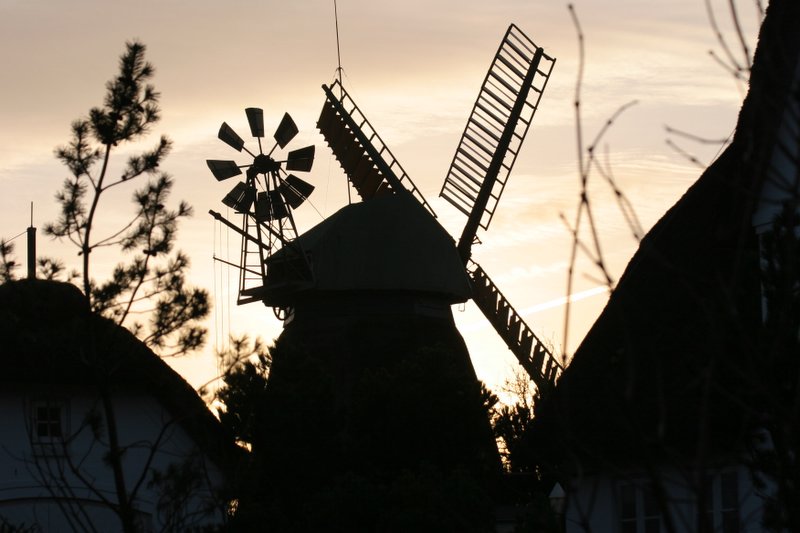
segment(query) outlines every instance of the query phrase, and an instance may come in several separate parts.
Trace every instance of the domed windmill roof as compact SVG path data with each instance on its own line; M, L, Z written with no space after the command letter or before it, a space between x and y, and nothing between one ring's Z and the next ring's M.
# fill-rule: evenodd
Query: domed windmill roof
M309 256L314 279L312 291L409 291L439 296L451 303L464 302L471 297L469 281L452 238L424 209L415 199L405 194L396 194L372 199L367 202L348 205L297 238L294 242ZM285 247L271 259L276 264L287 255Z

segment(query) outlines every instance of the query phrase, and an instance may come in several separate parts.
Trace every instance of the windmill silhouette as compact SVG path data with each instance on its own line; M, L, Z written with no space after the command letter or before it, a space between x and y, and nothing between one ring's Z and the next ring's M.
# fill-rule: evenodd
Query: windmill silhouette
M468 217L458 244L438 222L434 211L340 82L324 87L325 100L317 126L362 201L348 205L300 235L261 221L247 201L234 207L246 216L242 229L224 221L243 236L242 272L261 274L254 286L240 288L239 303L261 300L287 318L273 354L264 400L267 404L257 419L252 449L266 456L263 495L302 515L301 507L290 508L308 492L336 484L337 475L387 480L432 465L445 475L462 470L487 487L500 471L499 457L484 405L485 400L467 350L453 320L451 305L473 299L521 362L541 392L550 389L562 368L470 255L479 228L487 228L538 106L555 61L512 24L505 34L484 81L440 194ZM258 266L245 264L247 244L262 250ZM221 177L233 172L235 163L208 163L222 168ZM262 238L276 237L266 243L249 229L253 220ZM290 179L276 178L277 190Z

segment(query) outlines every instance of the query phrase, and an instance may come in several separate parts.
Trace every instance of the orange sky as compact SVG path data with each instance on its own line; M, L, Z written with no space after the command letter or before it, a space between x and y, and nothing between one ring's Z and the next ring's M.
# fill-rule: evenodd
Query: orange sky
M247 130L244 107L264 107L267 130L277 124L284 110L290 112L302 131L291 147L316 144L318 157L308 180L317 186L311 206L303 206L296 215L301 231L345 204L344 177L314 126L324 98L319 85L334 80L336 53L332 0L193 2L170 0L133 2L0 0L0 64L3 70L0 106L0 235L9 238L25 231L34 202L34 224L40 227L57 215L53 195L67 173L52 156L53 148L68 140L70 122L101 102L106 81L113 76L126 40L138 38L148 46L148 58L157 68L155 83L162 94L163 119L142 146L154 144L159 133L169 134L176 147L163 166L177 180L173 200L185 199L195 207L195 217L180 228L180 246L193 257L192 281L209 289L216 300L208 350L175 364L191 382L201 383L215 372L211 348L222 343L230 331L273 338L281 330L271 311L255 304L239 308L233 304L236 274L213 264L212 253L237 258L238 238L221 235L206 211L224 208L219 201L231 186L216 182L206 168L205 158L226 159L237 155L215 138L220 123L225 120L243 135ZM538 334L563 347L563 306L570 238L559 214L572 221L579 196L573 102L579 44L565 3L532 0L406 2L338 0L344 85L440 215L441 223L457 237L464 217L436 197L484 74L508 24L514 22L558 62L492 225L473 254ZM648 229L699 175L699 171L665 144L665 124L703 136L725 139L731 132L743 93L706 53L716 46L702 0L586 0L574 2L586 37L587 62L583 90L583 129L590 138L619 106L634 99L640 101L616 122L606 139L613 172ZM453 310L480 377L496 389L512 369L514 359L471 303ZM614 203L598 182L591 190L611 274L618 277L636 247ZM590 265L582 261L575 290L585 298L575 304L569 346L571 353L604 304ZM40 236L39 252L77 263L74 251ZM127 210L130 190L106 204L105 217ZM683 143L707 164L720 146ZM752 47L754 8L742 9ZM723 31L728 32L727 1L717 0ZM95 258L111 266L114 258Z

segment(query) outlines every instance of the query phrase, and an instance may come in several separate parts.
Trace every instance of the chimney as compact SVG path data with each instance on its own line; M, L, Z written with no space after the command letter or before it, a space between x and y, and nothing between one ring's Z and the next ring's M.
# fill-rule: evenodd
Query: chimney
M28 279L36 279L36 229L33 225L33 203L31 203L31 223L27 230L27 253Z
M36 227L29 227L27 230L27 236L28 256L27 260L28 268L28 279L35 279L36 275Z

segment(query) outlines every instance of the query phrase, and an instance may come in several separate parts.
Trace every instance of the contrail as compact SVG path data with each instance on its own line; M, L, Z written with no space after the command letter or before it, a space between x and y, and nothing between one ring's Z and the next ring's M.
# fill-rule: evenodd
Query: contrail
M549 309L565 305L569 299L570 303L582 300L608 291L608 287L603 286L593 288L576 293L573 293L569 298L565 297L561 297L556 299L523 309L518 313L522 316L525 316L537 313Z
M562 306L566 304L568 300L572 303L578 301L603 293L607 293L608 289L606 286L599 286L594 288L575 293L567 297L561 297L539 304L518 311L519 315L524 317L531 315L550 309ZM484 320L466 325L461 328L465 331L482 329L490 326L489 322Z

